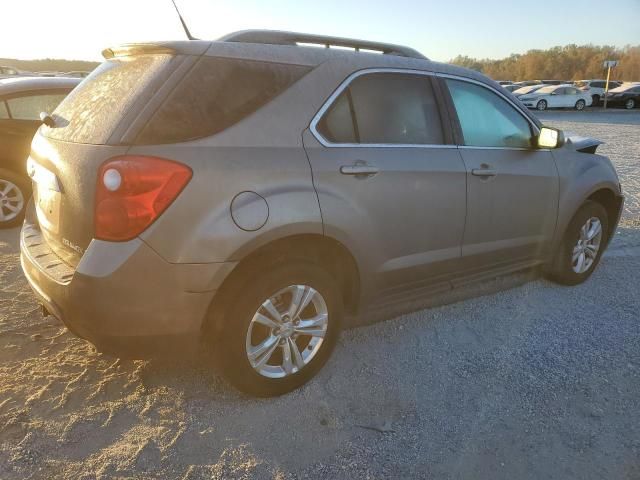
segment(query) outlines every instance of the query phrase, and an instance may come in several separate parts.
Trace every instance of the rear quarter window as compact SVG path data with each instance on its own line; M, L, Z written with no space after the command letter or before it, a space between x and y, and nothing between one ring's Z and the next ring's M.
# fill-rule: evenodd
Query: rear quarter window
M136 140L135 144L161 144L182 142L210 136L225 130L253 113L268 103L311 70L310 67L297 65L211 57L204 57L198 63L185 77L175 90L169 96L143 129Z

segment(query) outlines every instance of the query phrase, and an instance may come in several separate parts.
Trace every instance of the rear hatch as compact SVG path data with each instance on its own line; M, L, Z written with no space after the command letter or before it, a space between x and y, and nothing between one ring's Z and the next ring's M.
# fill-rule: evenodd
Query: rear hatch
M180 57L166 50L111 58L103 63L72 92L51 115L55 123L52 127L42 126L34 138L28 168L34 184L34 200L38 223L47 244L60 258L73 267L77 265L94 234L94 203L97 173L102 163L112 157L124 154L129 148L125 139L128 126L135 125L146 106L180 64Z

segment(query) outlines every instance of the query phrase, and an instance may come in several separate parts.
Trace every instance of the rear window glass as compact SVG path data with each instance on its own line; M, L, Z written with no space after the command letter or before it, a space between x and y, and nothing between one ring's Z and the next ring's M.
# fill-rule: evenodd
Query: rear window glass
M156 144L181 142L213 135L226 129L250 115L269 102L312 69L305 66L233 59L205 57L193 68L150 120L136 140L136 144Z
M167 55L148 54L115 58L104 62L85 79L59 106L55 111L53 117L56 122L56 128L42 127L42 133L51 138L78 143L105 144L120 121L141 93L150 86L154 79L169 63L173 56Z

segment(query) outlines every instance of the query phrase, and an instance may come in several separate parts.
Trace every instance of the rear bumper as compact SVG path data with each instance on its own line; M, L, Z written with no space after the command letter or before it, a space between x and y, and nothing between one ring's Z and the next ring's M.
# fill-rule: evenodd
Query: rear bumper
M21 264L26 277L36 295L49 312L60 320L75 334L93 343L100 351L128 358L146 358L178 347L193 346L199 338L202 325L212 299L223 278L231 271L234 263L202 264L171 264L165 261L145 243L138 239L123 243L92 241L75 271L58 259L35 249L42 246L37 235L37 227L25 223L21 235Z

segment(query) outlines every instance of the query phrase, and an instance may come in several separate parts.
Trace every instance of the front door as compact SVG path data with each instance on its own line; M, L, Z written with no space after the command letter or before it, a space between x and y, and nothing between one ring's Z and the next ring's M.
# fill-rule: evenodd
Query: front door
M460 149L467 171L467 218L462 249L462 253L467 266L497 267L511 263L539 259L544 256L554 235L556 223L559 183L555 161L550 151L534 148L532 125L529 119L512 104L488 87L460 79L446 78L445 82L449 90L458 119L461 134Z
M445 139L451 133L444 130L430 75L375 72L361 74L334 94L329 106L304 135L304 143L313 171L314 184L318 193L326 234L342 242L358 257L364 290L373 285L378 292L397 286L437 277L452 267L460 258L466 206L466 170L457 148Z

